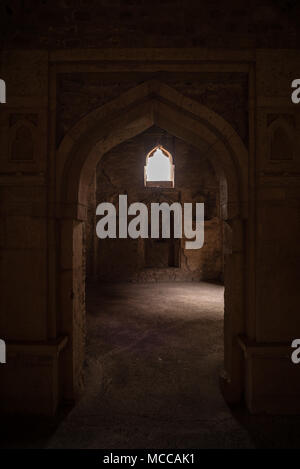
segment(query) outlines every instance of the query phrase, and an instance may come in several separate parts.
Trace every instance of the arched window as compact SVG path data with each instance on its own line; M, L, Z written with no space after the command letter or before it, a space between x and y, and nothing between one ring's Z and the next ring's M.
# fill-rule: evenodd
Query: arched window
M146 164L144 168L144 181L146 187L174 187L174 166L172 162L172 157L170 153L160 145L151 150L148 154L146 158Z

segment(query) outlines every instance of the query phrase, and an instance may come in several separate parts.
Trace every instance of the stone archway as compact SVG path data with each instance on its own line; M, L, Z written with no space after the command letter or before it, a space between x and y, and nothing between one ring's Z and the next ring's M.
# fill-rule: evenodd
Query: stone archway
M87 211L87 189L91 178L102 155L118 144L146 130L154 124L200 149L210 160L219 176L221 183L222 200L221 213L230 234L231 246L226 253L225 286L225 353L223 381L225 394L228 400L235 401L240 399L243 386L242 355L237 339L239 335L245 332L245 307L244 298L247 279L245 265L245 220L248 215L248 153L240 138L233 128L221 117L206 107L180 94L166 85L156 81L149 81L125 93L118 98L92 112L79 121L65 136L57 152L56 159L56 216L58 220L60 235L56 283L58 287L58 325L60 332L68 335L69 339L63 364L63 393L65 397L73 399L80 390L84 349L84 321L85 317L82 238L83 234L83 226Z

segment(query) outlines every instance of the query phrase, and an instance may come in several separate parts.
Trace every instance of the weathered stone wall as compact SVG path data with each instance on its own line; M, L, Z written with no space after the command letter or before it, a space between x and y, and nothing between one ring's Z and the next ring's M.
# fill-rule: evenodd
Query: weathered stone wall
M87 218L87 222L85 223L84 238L84 248L85 270L85 277L91 279L96 278L96 262L95 255L97 247L97 238L95 235L96 224L95 215L96 205L97 207L96 198L96 173L92 179L90 185L88 195L89 193L88 203Z
M172 0L155 0L149 1L133 0L28 0L24 2L6 0L1 3L0 17L2 21L0 29L6 48L9 43L14 47L70 48L87 47L218 47L226 48L269 47L299 47L299 2L295 0L267 0L263 2L256 0L250 2L214 0L208 2Z
M216 115L211 119L210 108L223 116L232 127L212 128L220 162L231 167L232 160L237 167L231 181L240 185L240 199L234 197L227 228L232 237L232 245L226 254L228 272L225 295L225 354L229 386L238 382L237 389L245 392L248 408L254 412L299 412L299 370L290 360L290 343L300 332L299 293L300 120L300 106L291 102L291 81L300 76L299 50L243 50L246 45L269 46L298 46L298 32L291 26L300 16L295 14L300 5L289 1L292 10L284 9L285 2L268 2L269 7L239 6L239 10L249 23L247 27L237 19L239 34L226 26L229 16L220 8L220 25L205 22L215 8L214 2L188 25L199 37L199 42L192 42L186 32L175 39L163 29L161 15L155 16L156 24L150 35L143 22L137 25L141 32L135 35L139 47L147 45L167 46L217 43L225 49L144 50L116 51L107 50L71 51L11 50L11 46L26 47L68 47L72 45L134 45L133 35L126 38L120 29L103 39L106 33L99 25L98 33L89 25L91 33L83 35L81 27L71 36L66 37L67 29L74 27L65 18L76 18L75 10L91 8L88 14L114 28L105 15L97 16L96 7L83 7L83 2L65 2L60 3L66 17L56 7L56 1L32 9L33 24L19 11L19 21L27 27L14 29L7 16L1 16L10 31L6 50L1 52L1 77L7 82L7 104L1 104L0 189L0 284L0 333L8 344L8 363L1 367L0 404L4 410L50 413L56 411L58 393L70 399L80 386L84 347L84 260L82 246L85 206L61 203L60 190L77 182L69 170L73 156L81 168L88 154L76 155L70 151L78 143L77 132L86 137L85 130L78 121L92 110L139 83L154 77L196 101L208 106L202 131L216 124ZM140 152L130 150L131 140L123 148L124 159L116 152L110 152L111 160L116 159L118 171L106 172L116 188L112 187L101 172L101 188L105 188L105 198L124 192L127 187L118 184L128 170L128 159L134 154L141 158L135 178L143 195L143 165L147 148L142 145ZM185 182L180 182L180 173L188 170L180 160L180 147L184 153L186 146L175 140L176 188L188 198ZM235 151L227 158L235 128L246 145L244 159ZM182 97L182 103L168 103L168 112L184 119L189 112L187 99ZM196 134L200 126L192 102L190 106L190 121ZM192 185L206 188L202 197L207 197L209 191L200 174ZM76 121L78 127L66 136L58 158L57 146ZM164 96L156 96L153 104L164 106ZM10 2L12 22L18 2ZM243 364L240 359L239 343L245 352ZM163 269L156 269L157 278L166 274ZM236 402L240 394L234 390L231 400ZM207 174L200 154L199 167ZM60 364L60 354L66 345L65 356ZM58 367L61 371L63 386L58 380ZM113 2L107 2L107 10L115 8ZM198 259L192 258L190 266L198 265ZM218 218L213 212L208 225ZM255 28L251 41L248 28ZM142 7L156 12L152 5ZM93 127L93 114L87 124ZM135 7L135 22L140 9ZM205 24L213 26L206 33ZM207 246L207 256L213 258ZM1 2L1 9L9 3ZM224 50L232 44L233 50Z
M239 134L246 145L248 141L248 116L247 112L248 86L248 73L205 72L193 73L158 71L154 72L137 71L118 73L107 72L98 73L59 73L57 81L57 145L61 142L63 137L78 120L89 112L119 96L126 91L150 79L154 78L172 87L182 94L210 108L226 119Z
M47 223L46 219L47 203L47 185L46 181L47 155L47 139L46 135L47 123L48 88L48 60L47 53L40 51L33 53L10 52L1 54L2 73L10 87L8 105L1 105L0 124L0 170L1 174L0 187L0 282L1 286L0 305L0 330L3 338L13 340L45 340L47 336L47 320L46 316L47 306Z
M205 244L200 250L185 250L185 239L174 241L178 245L173 248L170 244L172 240L164 241L121 239L108 239L102 240L89 238L88 258L90 262L94 262L90 253L94 250L94 259L96 258L96 271L99 279L103 281L121 280L125 281L208 280L220 280L222 276L222 227L219 215L219 183L212 167L208 160L197 150L183 141L170 135L155 126L142 134L118 146L103 156L97 168L97 181L96 204L103 202L113 202L117 206L119 194L127 194L129 204L135 202L144 202L147 206L150 214L150 202L171 202L191 203L204 202L205 206ZM171 152L175 166L175 189L164 189L144 187L144 167L147 154L157 143L161 143ZM178 252L179 262L171 267L163 258L166 252L170 248ZM93 209L95 214L96 205L92 205L88 227L95 226L93 215ZM89 273L94 269L88 267Z

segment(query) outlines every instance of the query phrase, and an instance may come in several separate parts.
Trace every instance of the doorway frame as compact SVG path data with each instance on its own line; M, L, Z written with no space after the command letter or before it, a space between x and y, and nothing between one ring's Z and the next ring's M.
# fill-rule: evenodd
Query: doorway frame
M84 356L84 336L80 337L84 331L84 321L77 320L85 313L80 309L77 296L83 293L75 290L83 279L79 272L83 254L73 257L82 236L84 222L86 218L85 187L97 162L109 149L147 129L154 124L203 150L203 140L216 152L215 166L221 173L224 183L228 188L227 207L222 207L222 218L231 230L232 245L226 261L225 280L224 371L222 375L222 386L226 399L230 402L238 402L241 398L244 389L243 356L237 339L241 335L252 335L254 313L250 299L254 297L255 284L253 262L254 236L254 174L250 156L254 151L254 105L254 70L251 63L229 64L226 69L243 70L249 74L249 126L250 133L248 151L234 129L223 118L204 106L182 95L170 87L156 80L150 80L124 93L116 99L96 109L80 120L69 130L56 151L56 80L59 73L89 69L92 73L102 65L89 65L93 54L103 55L103 51L92 52L85 65L78 64L79 51L66 65L62 55L54 53L50 59L50 99L51 109L49 153L55 156L50 167L49 216L48 232L49 238L49 322L49 336L64 334L70 339L62 360L63 379L61 392L64 398L73 399L82 391L82 364ZM202 67L217 70L218 66L209 64L202 58ZM228 289L229 278L240 279ZM174 116L180 116L180 126ZM53 290L55 300L50 300ZM116 54L116 63L121 58ZM110 128L114 134L109 134Z

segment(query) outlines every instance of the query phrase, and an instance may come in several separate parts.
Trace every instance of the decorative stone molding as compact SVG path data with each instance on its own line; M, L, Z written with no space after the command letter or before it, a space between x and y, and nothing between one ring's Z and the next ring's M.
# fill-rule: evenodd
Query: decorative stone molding
M246 337L240 336L238 340L244 355L245 361L245 396L248 409L253 413L288 414L300 413L300 404L299 397L300 391L299 374L299 370L296 365L292 363L291 358L292 349L291 344L281 343L259 343L250 340Z
M246 208L248 183L247 176L247 150L236 132L223 118L204 106L182 95L168 86L155 80L151 80L125 93L118 98L92 112L79 121L65 136L57 152L57 200L64 203L68 201L74 203L86 204L85 200L87 195L85 189L92 176L92 172L103 154L118 144L155 124L169 132L183 139L199 148L208 155L218 174L223 172L228 182L228 207L239 210ZM242 203L238 208L237 201ZM237 185L238 178L242 182ZM229 217L237 215L229 213ZM245 211L242 216L247 216Z
M4 413L18 412L51 416L55 414L60 398L59 370L60 366L61 355L68 342L68 337L61 337L55 340L46 342L23 342L6 341L7 349L7 363L0 368L1 383L0 392L0 410ZM22 399L17 390L22 387Z
M268 128L269 154L269 159L272 163L276 162L293 160L294 156L294 149L295 133L290 121L282 117L278 117L270 124Z

